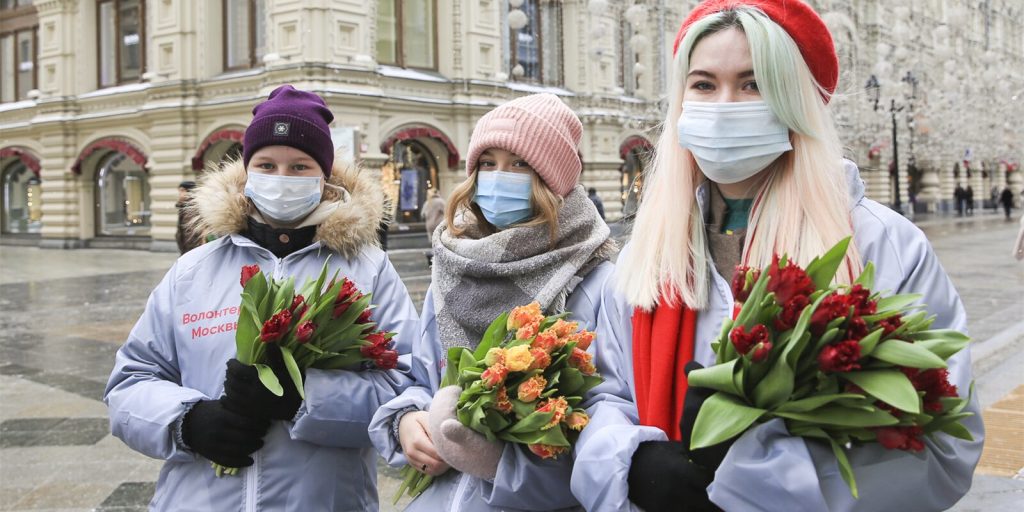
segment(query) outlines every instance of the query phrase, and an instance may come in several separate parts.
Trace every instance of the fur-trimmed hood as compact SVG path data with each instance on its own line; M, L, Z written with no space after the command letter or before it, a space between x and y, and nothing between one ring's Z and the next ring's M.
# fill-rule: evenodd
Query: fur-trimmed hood
M336 207L318 224L314 240L348 258L355 257L365 245L379 246L377 231L381 223L386 220L386 202L379 178L368 171L336 160L327 184L335 186L325 187L321 201L321 207L326 203L337 203ZM193 229L205 236L212 234L216 236L245 233L249 216L256 212L251 202L243 195L247 174L243 162L239 159L225 163L221 169L208 169L192 192L192 200L189 207L194 213Z

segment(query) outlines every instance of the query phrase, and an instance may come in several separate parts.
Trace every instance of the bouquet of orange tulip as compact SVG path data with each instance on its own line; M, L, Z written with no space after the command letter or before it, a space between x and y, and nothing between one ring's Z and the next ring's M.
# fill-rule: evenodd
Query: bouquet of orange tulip
M447 355L446 371L441 386L458 385L463 389L456 408L457 419L463 424L492 441L499 440L526 445L531 452L542 458L555 458L568 451L580 432L590 422L586 412L577 408L586 392L601 382L587 349L596 337L593 332L580 329L576 322L566 321L569 312L545 317L541 312L538 302L534 302L501 315L488 327L475 351L462 347L451 348ZM419 496L431 483L433 478L407 466L402 469L403 482L395 496L395 502L406 492L413 497Z

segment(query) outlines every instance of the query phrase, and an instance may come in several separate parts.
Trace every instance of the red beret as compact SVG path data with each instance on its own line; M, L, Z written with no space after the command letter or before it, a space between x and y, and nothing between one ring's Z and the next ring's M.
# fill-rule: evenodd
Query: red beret
M808 67L819 84L831 94L836 90L839 74L839 64L831 34L823 21L813 9L801 0L705 0L688 15L676 36L673 48L673 55L677 52L680 43L691 24L711 14L743 6L755 7L761 10L772 20L783 28L796 43Z

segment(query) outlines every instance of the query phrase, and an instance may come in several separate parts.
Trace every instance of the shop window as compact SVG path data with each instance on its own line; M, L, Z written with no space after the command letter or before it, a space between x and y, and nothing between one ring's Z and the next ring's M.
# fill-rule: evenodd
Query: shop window
M0 102L8 102L26 99L29 91L37 88L37 64L38 60L37 45L37 26L25 29L0 34L0 90Z
M140 0L99 0L97 4L98 35L98 57L99 87L107 87L140 79L145 67L144 32L144 3Z
M99 234L128 236L148 234L150 225L150 189L146 171L124 153L113 152L102 160L97 176L97 184L99 223Z
M563 79L562 66L563 54L561 2L556 2L545 0L526 0L519 8L526 16L526 24L517 30L510 29L510 74L515 80L541 83L551 85L561 85Z
M421 220L420 212L430 190L438 186L438 168L436 160L427 148L422 144L413 140L397 141L392 148L392 158L396 182L398 180L397 218L398 222L417 222Z
M41 229L42 208L41 197L42 192L40 179L22 161L16 161L3 171L3 233L38 233Z
M265 0L222 0L223 24L222 28L224 55L224 70L232 70L258 67L266 51L265 24Z
M410 68L437 69L436 4L435 0L379 0L377 11L377 28L376 54L378 63Z
M637 211L642 194L644 171L647 164L648 156L643 148L638 147L630 150L626 153L621 169L620 184L620 193L622 204L622 214L624 218L632 217Z

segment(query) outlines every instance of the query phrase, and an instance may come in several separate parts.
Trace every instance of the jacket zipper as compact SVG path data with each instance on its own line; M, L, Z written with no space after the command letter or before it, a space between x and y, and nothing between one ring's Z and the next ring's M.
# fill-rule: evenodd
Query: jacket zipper
M463 496L466 490L467 483L469 476L463 472L460 476L459 482L452 500L450 511L453 512L458 512L461 508L463 501Z
M252 454L254 462L250 467L246 473L246 481L245 494L243 508L246 512L257 512L257 487L259 478L260 454L258 450Z

